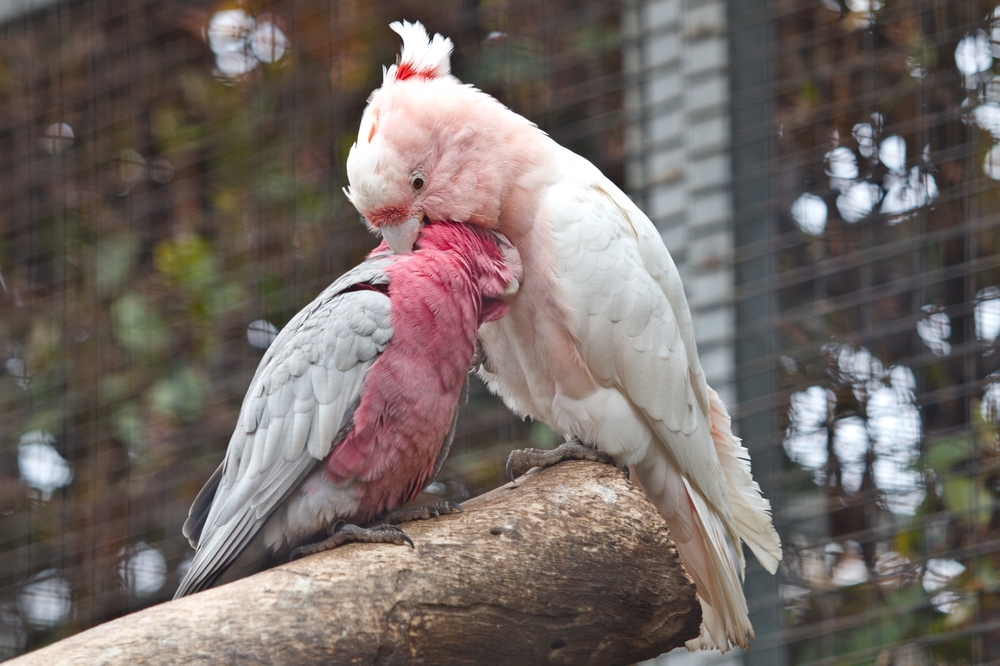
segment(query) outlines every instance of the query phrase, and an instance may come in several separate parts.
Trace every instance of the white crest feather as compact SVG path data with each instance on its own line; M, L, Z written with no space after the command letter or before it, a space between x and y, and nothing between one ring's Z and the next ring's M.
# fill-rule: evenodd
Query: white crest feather
M403 43L398 63L390 67L384 74L384 82L395 80L397 72L401 69L410 71L411 75L415 73L424 78L444 77L450 75L450 55L453 49L453 44L450 39L436 33L432 40L423 25L419 22L396 21L390 24L390 28L402 38Z

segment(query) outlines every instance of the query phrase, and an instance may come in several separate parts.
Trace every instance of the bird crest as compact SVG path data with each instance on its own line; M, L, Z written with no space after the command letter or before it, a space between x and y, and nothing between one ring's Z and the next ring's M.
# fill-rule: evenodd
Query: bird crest
M453 44L450 39L436 33L432 40L423 25L419 22L396 21L390 24L390 28L402 37L403 44L397 64L390 66L384 73L384 83L414 79L431 79L448 76L450 72L450 55L453 49Z

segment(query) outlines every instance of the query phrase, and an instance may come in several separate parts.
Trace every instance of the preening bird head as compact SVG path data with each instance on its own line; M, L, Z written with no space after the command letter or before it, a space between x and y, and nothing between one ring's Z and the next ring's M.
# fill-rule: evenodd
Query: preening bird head
M475 282L482 304L480 323L496 320L505 315L509 308L508 300L517 293L524 278L523 264L518 251L503 234L463 223L442 222L423 227L415 244L416 253L427 252L447 252L458 259Z
M444 252L447 256L446 264L453 270L465 274L481 302L479 324L501 318L508 312L510 298L517 294L524 277L524 268L519 252L505 236L497 232L462 223L442 222L421 227L412 253L398 253L397 266L421 262L421 257L434 257ZM373 250L370 256L391 255L390 249L384 243ZM434 263L441 262L441 258L433 258Z
M362 119L357 142L352 147L346 164L350 185L344 192L373 228L381 234L394 253L410 252L423 224L444 221L460 221L491 228L496 225L508 184L505 136L498 119L504 113L519 119L496 100L450 75L451 40L436 34L431 40L420 23L395 22L390 27L404 39L399 61L384 71L383 86L372 94ZM530 126L524 119L509 122Z

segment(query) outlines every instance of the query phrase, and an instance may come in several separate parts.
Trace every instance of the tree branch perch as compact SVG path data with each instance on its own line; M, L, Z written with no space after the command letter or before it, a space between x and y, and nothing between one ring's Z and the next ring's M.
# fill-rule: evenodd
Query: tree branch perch
M9 662L13 666L65 664L424 664L628 664L656 656L698 635L701 616L693 585L681 567L665 523L636 486L610 465L570 462L534 472L463 505L465 513L404 525L417 547L356 544L296 561L233 583L117 619Z

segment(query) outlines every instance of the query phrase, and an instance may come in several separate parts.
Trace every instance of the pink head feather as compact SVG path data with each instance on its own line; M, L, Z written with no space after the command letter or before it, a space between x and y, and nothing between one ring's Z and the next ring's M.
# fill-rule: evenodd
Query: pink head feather
M450 74L451 41L439 35L429 38L422 24L402 22L391 26L404 40L399 62L386 70L382 87L374 92L363 115L357 142L353 145L346 165L351 185L344 192L373 228L379 230L426 218L433 222L450 220L467 222L487 227L495 227L514 180L528 170L523 162L532 162L532 168L541 165L539 133L536 127L486 94L461 82Z

